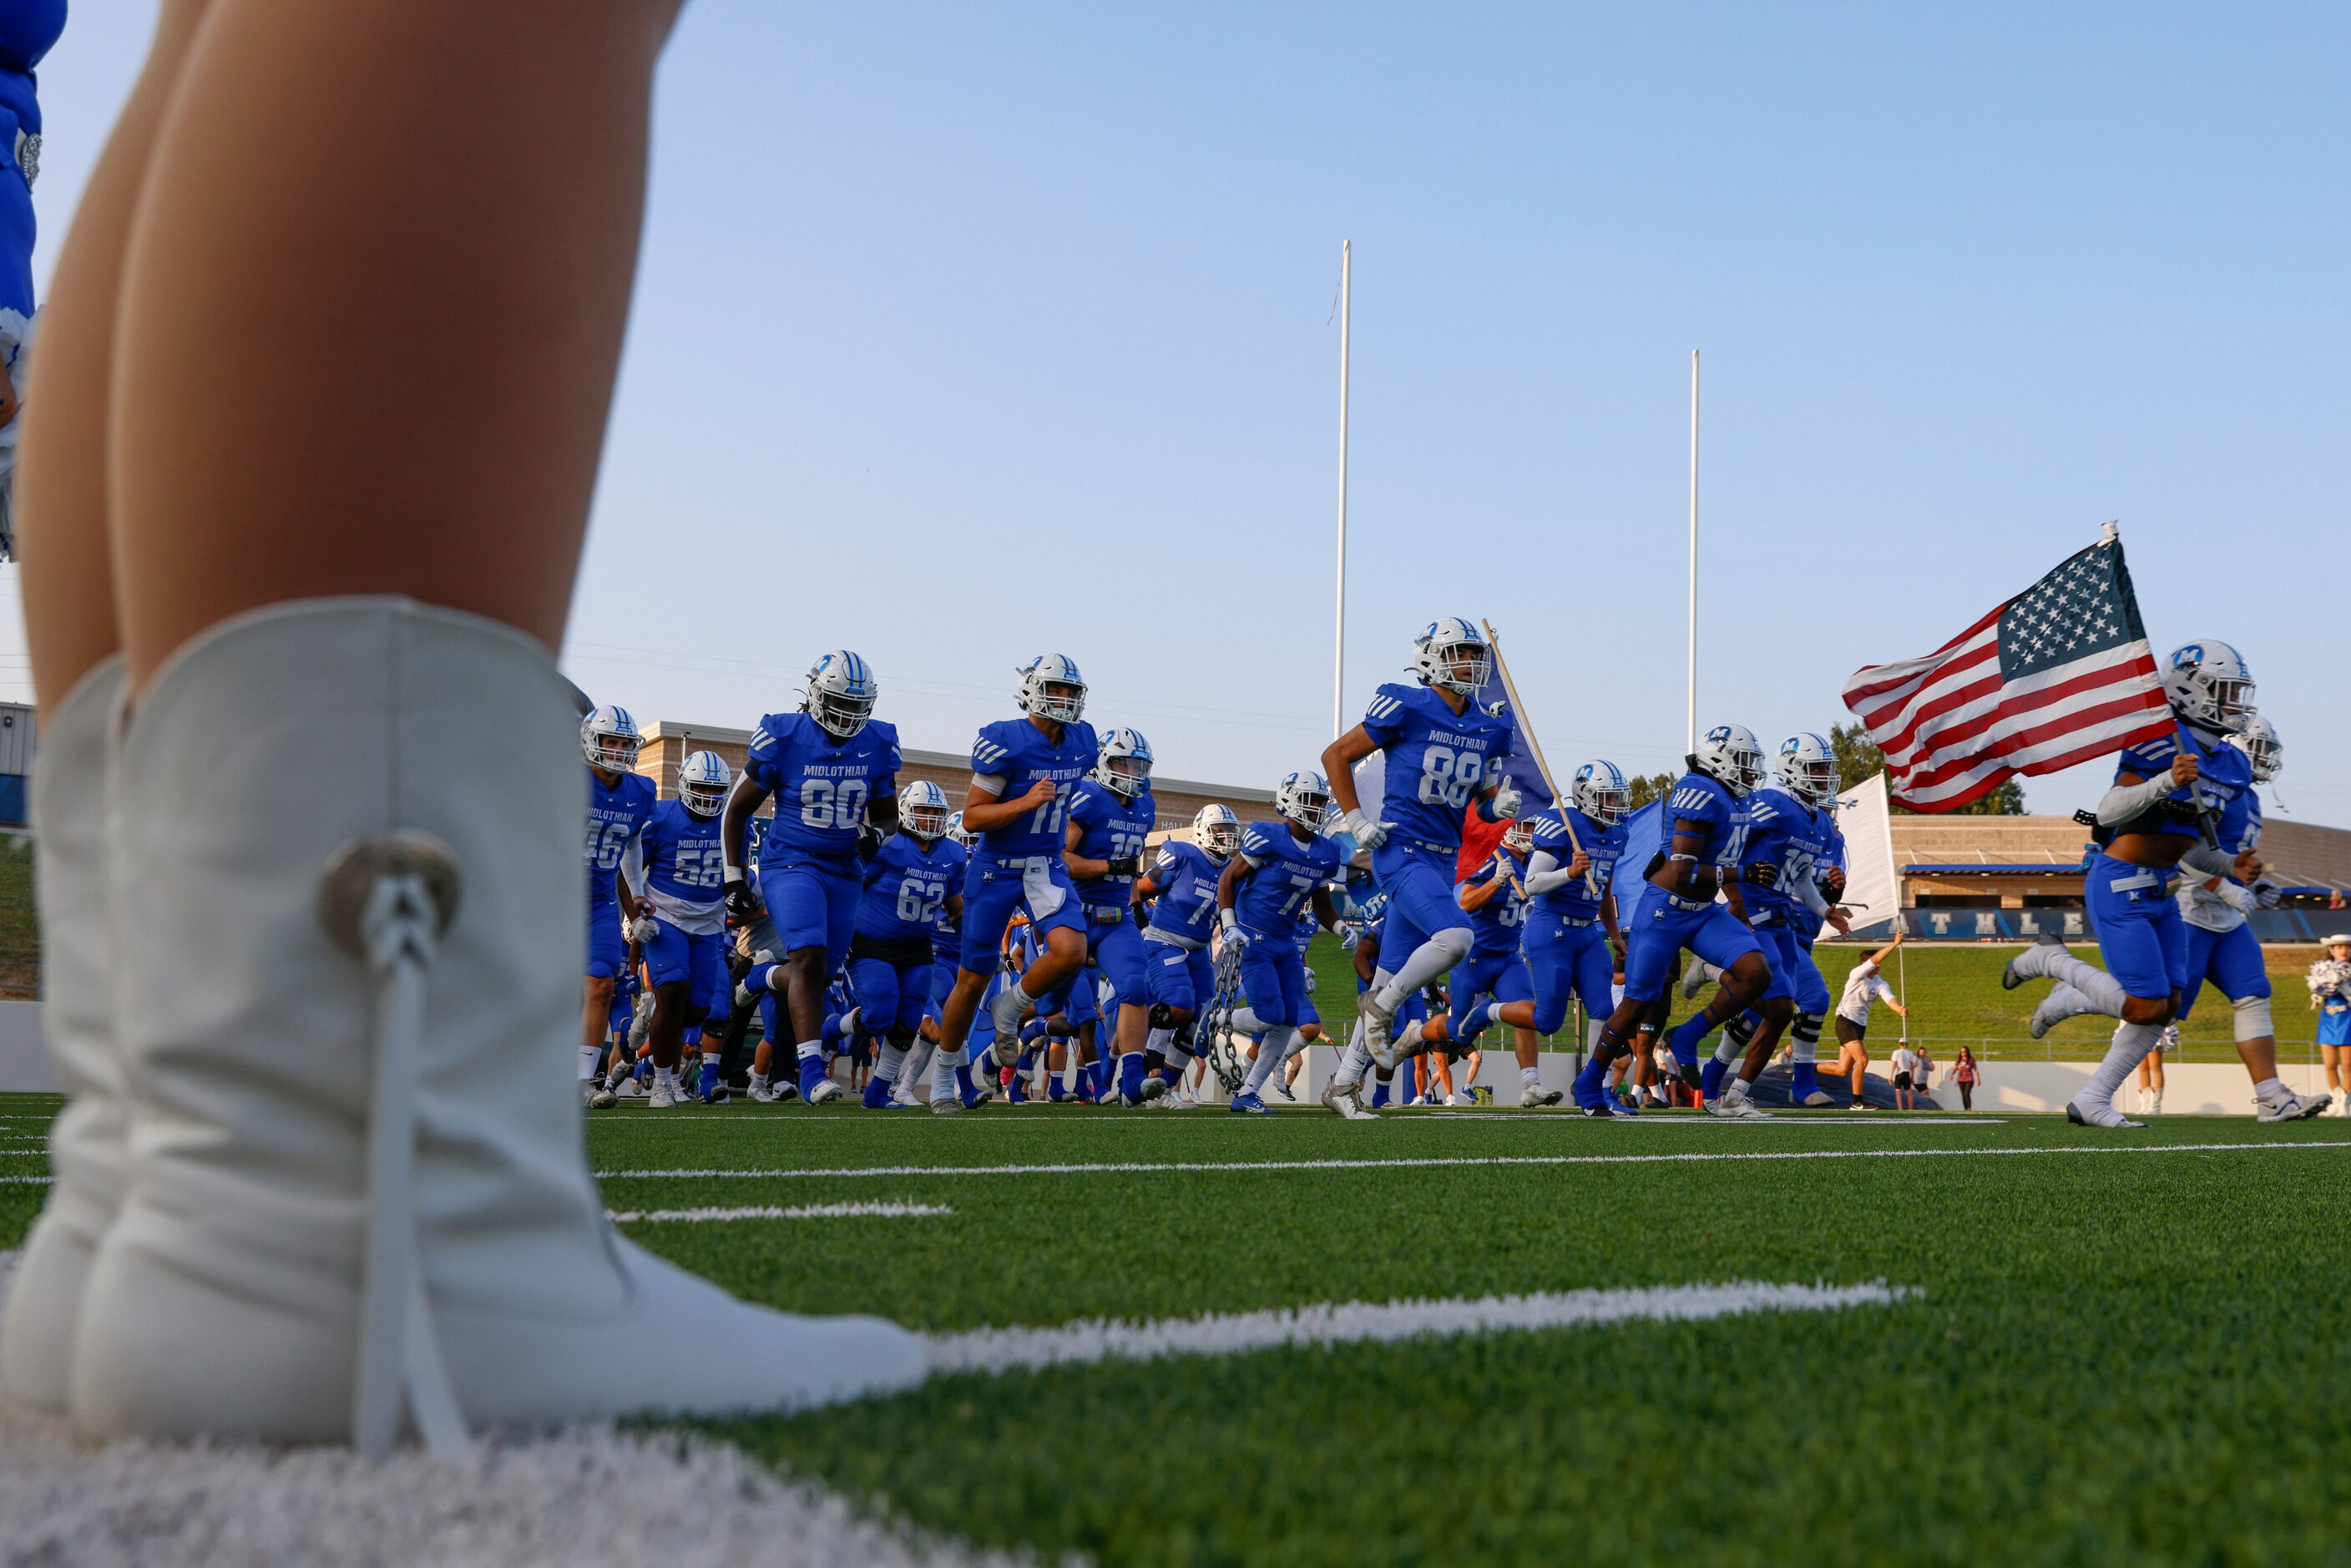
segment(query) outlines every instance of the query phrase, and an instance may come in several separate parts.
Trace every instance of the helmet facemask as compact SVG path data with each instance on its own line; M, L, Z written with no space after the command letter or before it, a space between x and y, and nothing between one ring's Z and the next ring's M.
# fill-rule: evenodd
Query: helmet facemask
M910 836L927 843L945 836L948 830L950 814L942 804L924 804L911 807L901 814L901 826Z

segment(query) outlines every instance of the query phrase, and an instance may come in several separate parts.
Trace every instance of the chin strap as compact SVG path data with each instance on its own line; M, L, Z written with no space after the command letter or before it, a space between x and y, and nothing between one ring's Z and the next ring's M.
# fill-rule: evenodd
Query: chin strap
M352 1446L364 1458L385 1458L402 1437L403 1415L434 1456L455 1458L470 1451L470 1437L439 1345L421 1266L413 1198L426 974L456 907L461 881L453 852L438 841L419 833L396 833L351 841L329 862L319 894L321 921L338 943L363 961L376 982L371 1083L367 1149L367 1214L351 1432Z

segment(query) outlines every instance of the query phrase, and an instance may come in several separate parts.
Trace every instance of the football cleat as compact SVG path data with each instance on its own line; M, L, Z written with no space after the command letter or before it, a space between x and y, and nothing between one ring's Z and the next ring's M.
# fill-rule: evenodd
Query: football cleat
M1396 1056L1392 1048L1391 1030L1394 1019L1393 1011L1381 1007L1375 989L1364 992L1359 1002L1360 1020L1366 1046L1374 1061L1384 1071L1392 1071L1396 1064Z
M1473 1095L1464 1091L1456 1091L1447 1096L1444 1103L1447 1106L1454 1108L1474 1107L1478 1103Z
M829 1074L827 1062L820 1056L802 1059L799 1063L799 1095L810 1106L821 1105L839 1096L841 1090Z
M1324 1107L1345 1119L1376 1119L1375 1113L1363 1105L1359 1097L1360 1084L1342 1090L1335 1077L1327 1084L1321 1096L1321 1103Z
M2308 1119L2325 1113L2329 1102L2325 1098L2304 1098L2287 1091L2279 1097L2269 1099L2256 1098L2256 1121L2270 1124L2294 1122Z
M1168 1082L1163 1078L1155 1074L1146 1076L1142 1082L1139 1092L1140 1100L1144 1103L1156 1102L1167 1093Z
M1797 1103L1804 1107L1816 1109L1832 1107L1834 1103L1828 1093L1816 1086Z
M722 1105L731 1103L731 1090L727 1084L722 1081L698 1088L697 1096L701 1103L706 1105Z
M649 1092L648 1109L674 1109L678 1103L674 1090L666 1074L657 1074Z
M1278 1071L1271 1081L1271 1086L1275 1092L1284 1099L1294 1103L1296 1097L1286 1077Z
M1743 1085L1735 1082L1712 1108L1715 1114L1726 1120L1741 1121L1772 1120L1771 1113L1755 1105Z
M894 1081L876 1076L869 1080L861 1100L862 1108L869 1110L885 1110L893 1108L896 1103L893 1098Z
M928 1103L929 1110L935 1114L953 1114L962 1113L966 1108L959 1095L952 1092L943 1093L934 1092Z
M1557 1105L1564 1100L1565 1094L1563 1091L1530 1085L1522 1090L1521 1106L1531 1108L1539 1108Z
M1270 1109L1255 1094L1245 1091L1237 1094L1228 1102L1228 1110L1234 1113L1272 1113Z
M611 1087L599 1083L587 1097L587 1109L599 1111L611 1109L617 1103L618 1096Z
M2131 1120L2108 1105L2102 1113L2085 1113L2077 1102L2069 1102L2066 1108L2066 1116L2069 1123L2077 1125L2118 1130L2143 1130L2145 1124Z

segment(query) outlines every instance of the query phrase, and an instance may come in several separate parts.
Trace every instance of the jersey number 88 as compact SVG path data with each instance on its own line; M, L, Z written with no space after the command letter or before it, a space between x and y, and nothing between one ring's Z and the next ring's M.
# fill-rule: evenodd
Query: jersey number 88
M1481 779L1484 759L1478 752L1467 751L1457 753L1449 747L1431 745L1423 749L1423 772L1418 783L1417 798L1421 803L1447 806L1458 810L1465 807Z

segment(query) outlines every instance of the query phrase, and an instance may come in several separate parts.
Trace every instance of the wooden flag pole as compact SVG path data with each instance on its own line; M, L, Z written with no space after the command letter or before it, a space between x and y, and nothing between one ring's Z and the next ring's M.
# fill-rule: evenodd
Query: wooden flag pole
M1560 811L1561 821L1573 849L1580 854L1583 850L1565 809L1573 804L1550 769L1508 667L1490 622L1481 621L1494 661L1511 706L1515 726L1525 734L1538 768ZM1594 873L1588 867L1583 876L1588 890L1596 902L1601 896Z

